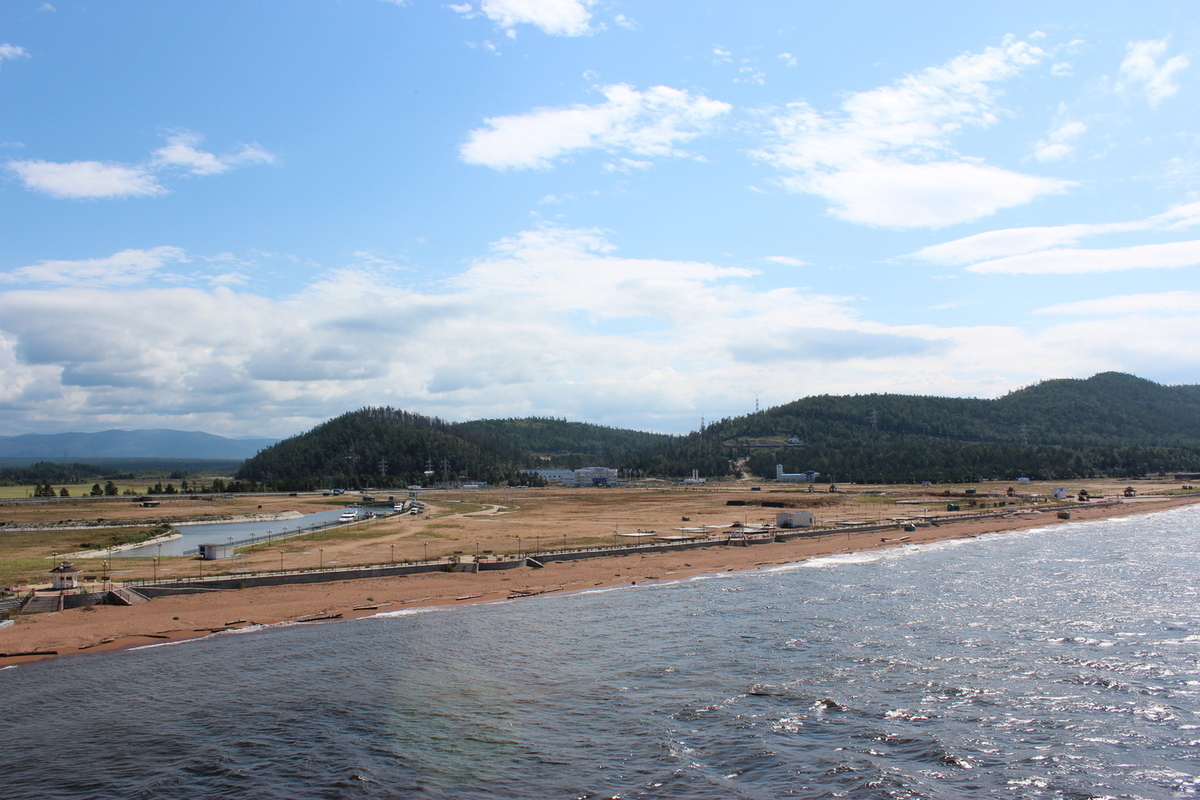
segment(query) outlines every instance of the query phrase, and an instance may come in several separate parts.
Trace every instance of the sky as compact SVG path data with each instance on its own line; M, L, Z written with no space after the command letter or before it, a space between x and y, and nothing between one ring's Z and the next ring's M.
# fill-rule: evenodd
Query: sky
M836 2L696 0L254 0L5 0L0 6L0 435L159 427L283 438L357 407L386 405L449 420L541 416L672 433L816 394L894 393L993 398L1043 380L1123 371L1166 384L1200 384L1200 4L1188 2Z

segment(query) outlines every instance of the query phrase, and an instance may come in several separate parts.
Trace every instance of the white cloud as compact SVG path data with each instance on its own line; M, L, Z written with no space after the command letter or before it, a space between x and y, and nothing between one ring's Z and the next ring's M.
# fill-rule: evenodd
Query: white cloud
M147 164L141 165L94 161L52 162L37 160L9 160L4 166L19 177L26 188L58 198L72 199L122 198L162 194L168 190L159 182L159 173L180 168L192 175L203 176L219 174L240 165L275 163L275 156L256 145L241 145L233 153L218 156L195 148L204 137L189 131L176 131L169 135L167 144L153 152Z
M1029 227L990 231L936 245L926 247L906 257L943 265L962 265L1003 257L1020 255L1076 243L1085 238L1104 234L1149 231L1180 231L1200 224L1200 201L1174 207L1163 213L1141 220L1126 222Z
M1034 157L1041 162L1060 160L1074 154L1074 142L1088 130L1086 124L1078 121L1064 121L1051 128L1045 139L1038 141L1034 149Z
M143 281L169 262L188 263L185 252L179 248L170 246L160 246L148 250L128 249L104 258L42 261L34 265L19 268L0 274L0 282L30 282L92 287L132 285Z
M1037 309L1037 313L1060 315L1064 314L1106 316L1141 314L1161 314L1200 313L1200 292L1180 290L1168 292L1124 295L1063 303Z
M20 58L28 58L29 54L22 47L6 43L0 44L0 62L7 60L14 60Z
M1098 273L1139 269L1172 269L1200 264L1200 240L1141 245L1103 250L1095 249L1060 248L986 261L966 267L969 271L985 274L1075 274Z
M478 10L470 3L448 6L468 19L481 13L512 35L516 26L522 24L532 24L547 34L557 36L575 37L592 33L590 7L594 0L483 0Z
M800 267L809 264L807 262L797 258L786 256L766 256L765 260L788 266Z
M167 145L154 151L150 164L156 168L176 167L181 168L194 175L211 175L223 173L238 165L261 163L275 163L276 157L256 145L242 145L233 153L221 156L195 149L203 140L202 135L189 131L177 131L168 136Z
M463 161L502 170L508 169L549 168L555 160L581 150L600 149L612 153L627 152L645 157L684 156L678 146L708 130L714 119L730 111L728 104L665 86L657 86L641 92L627 85L609 85L602 89L607 101L594 106L576 105L566 108L537 110L523 115L497 117L484 120L489 127L473 130L459 150Z
M0 291L0 390L10 409L35 408L43 420L81 407L114 423L137 416L139 423L178 426L182 414L219 421L196 426L218 428L231 412L277 431L282 420L305 419L296 428L367 403L386 403L456 418L538 412L609 422L659 417L675 430L694 425L696 404L740 394L744 379L760 385L779 363L820 363L836 371L835 356L884 363L921 357L925 332L859 323L843 299L784 289L751 289L752 271L706 263L621 257L602 232L546 226L507 237L458 276L425 292L389 266L372 263L326 274L289 296L273 300L236 288L236 276L217 275L215 288L101 287L79 278L84 264L90 278L105 277L122 258L129 276L153 272L152 262L182 255L176 252L121 254L88 262L42 263L20 277L73 284L48 291ZM781 341L806 341L791 351L777 347L766 356L754 350L763 330L778 331Z
M937 227L973 220L1048 194L1062 193L1075 184L1071 182L1017 173L962 156L950 147L950 139L968 127L986 128L997 123L1000 113L991 84L1013 77L1046 57L1039 47L1009 38L1000 46L954 58L946 64L905 77L893 85L851 95L842 104L839 112L822 113L803 100L789 105L786 113L775 118L774 143L756 154L786 174L781 183L791 191L815 194L831 202L831 213L847 221L894 228Z
M793 54L786 52L779 54L777 57L783 64L789 67L793 67L798 66L798 59Z
M289 434L364 404L388 404L453 419L533 414L673 431L693 429L701 413L736 413L752 403L753 387L769 387L768 404L821 392L889 392L987 396L1036 379L1063 376L1062 353L1071 352L1073 371L1115 369L1145 373L1144 364L1200 364L1200 322L1194 311L1195 293L1131 301L1145 317L1144 336L1128 337L1129 326L1079 319L1035 334L1005 326L888 325L859 318L851 299L790 288L761 289L755 271L707 263L624 256L602 231L544 226L505 238L451 279L424 289L386 260L368 253L354 258L357 265L323 274L286 297L268 298L242 288L226 254L200 259L219 268L191 288L95 284L117 273L151 277L185 254L170 247L128 252L91 260L34 264L21 278L59 283L49 290L0 289L0 401L12 429L89 417L106 426L130 425ZM979 363L979 370L948 372L946 364ZM1103 307L1081 307L1064 313L1104 312ZM1156 312L1172 324L1152 325Z
M1120 92L1139 91L1144 94L1151 107L1157 106L1163 99L1175 95L1179 88L1176 82L1177 74L1189 66L1189 60L1181 55L1171 57L1160 65L1157 60L1166 53L1167 44L1166 40L1145 40L1128 43L1127 55L1120 67L1121 77L1115 88Z
M144 167L96 161L58 163L39 160L8 161L6 167L17 175L26 188L58 198L73 199L117 198L155 195L166 191Z

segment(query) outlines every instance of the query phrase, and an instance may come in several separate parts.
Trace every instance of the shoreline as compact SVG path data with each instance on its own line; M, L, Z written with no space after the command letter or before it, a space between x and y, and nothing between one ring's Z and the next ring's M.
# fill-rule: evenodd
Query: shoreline
M980 535L1154 513L1200 502L1200 495L1145 497L1109 504L1072 506L1072 520L1059 520L1053 511L1016 511L1005 517L940 523L911 532L884 530L829 533L782 542L737 546L718 545L685 551L620 555L589 560L549 562L545 567L468 573L436 573L324 583L223 590L202 594L160 597L137 606L101 606L19 618L16 624L0 629L0 655L0 668L66 656L131 649L151 644L206 637L220 632L262 626L358 618L397 610L462 605L508 599L516 592L526 596L673 580L801 562L827 556L975 537Z

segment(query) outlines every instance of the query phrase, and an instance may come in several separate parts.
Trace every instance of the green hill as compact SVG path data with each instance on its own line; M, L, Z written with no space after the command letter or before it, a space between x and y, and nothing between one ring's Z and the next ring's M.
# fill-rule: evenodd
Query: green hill
M1046 381L992 400L908 396L887 394L810 397L753 415L717 423L707 433L720 438L730 451L748 458L746 465L754 473L770 475L778 462L789 472L812 469L844 481L968 480L980 477L1029 477L1062 478L1103 474L1120 476L1200 468L1200 393L1195 386L1170 387L1121 373L1104 373L1085 380L1069 379ZM804 447L765 450L748 447L749 440L773 435L797 437Z
M494 484L530 482L522 470L537 467L611 466L642 477L687 477L694 469L710 479L742 471L770 478L779 463L789 472L819 471L823 480L864 482L967 481L993 477L1061 479L1099 475L1128 476L1174 471L1200 471L1200 386L1165 386L1126 374L1104 373L1085 380L1050 380L992 400L883 394L809 397L743 417L724 419L685 436L669 436L545 418L505 419L454 423L389 408L369 408L344 415L267 448L243 464L237 478L287 490L334 486L387 488L450 479L482 480Z

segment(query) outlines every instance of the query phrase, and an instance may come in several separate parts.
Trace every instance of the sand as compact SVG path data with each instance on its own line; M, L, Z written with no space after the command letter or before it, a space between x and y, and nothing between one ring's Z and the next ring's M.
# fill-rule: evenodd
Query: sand
M841 553L863 551L1067 523L1050 510L1041 512L1022 511L1003 518L953 522L947 520L909 532L892 530L829 534L786 542L741 547L720 545L678 552L638 554L573 562L551 562L543 569L523 568L475 573L438 573L293 586L251 588L194 595L158 598L135 607L106 606L19 617L16 624L0 630L0 654L40 652L48 655L0 656L0 667L59 656L86 654L174 639L211 635L215 630L298 621L305 618L339 615L344 619L416 606L457 605L503 599L515 592L568 592L604 586L674 580L697 575L758 568ZM1101 505L1077 504L1072 509L1074 522L1152 512L1200 501L1200 495L1142 497Z

